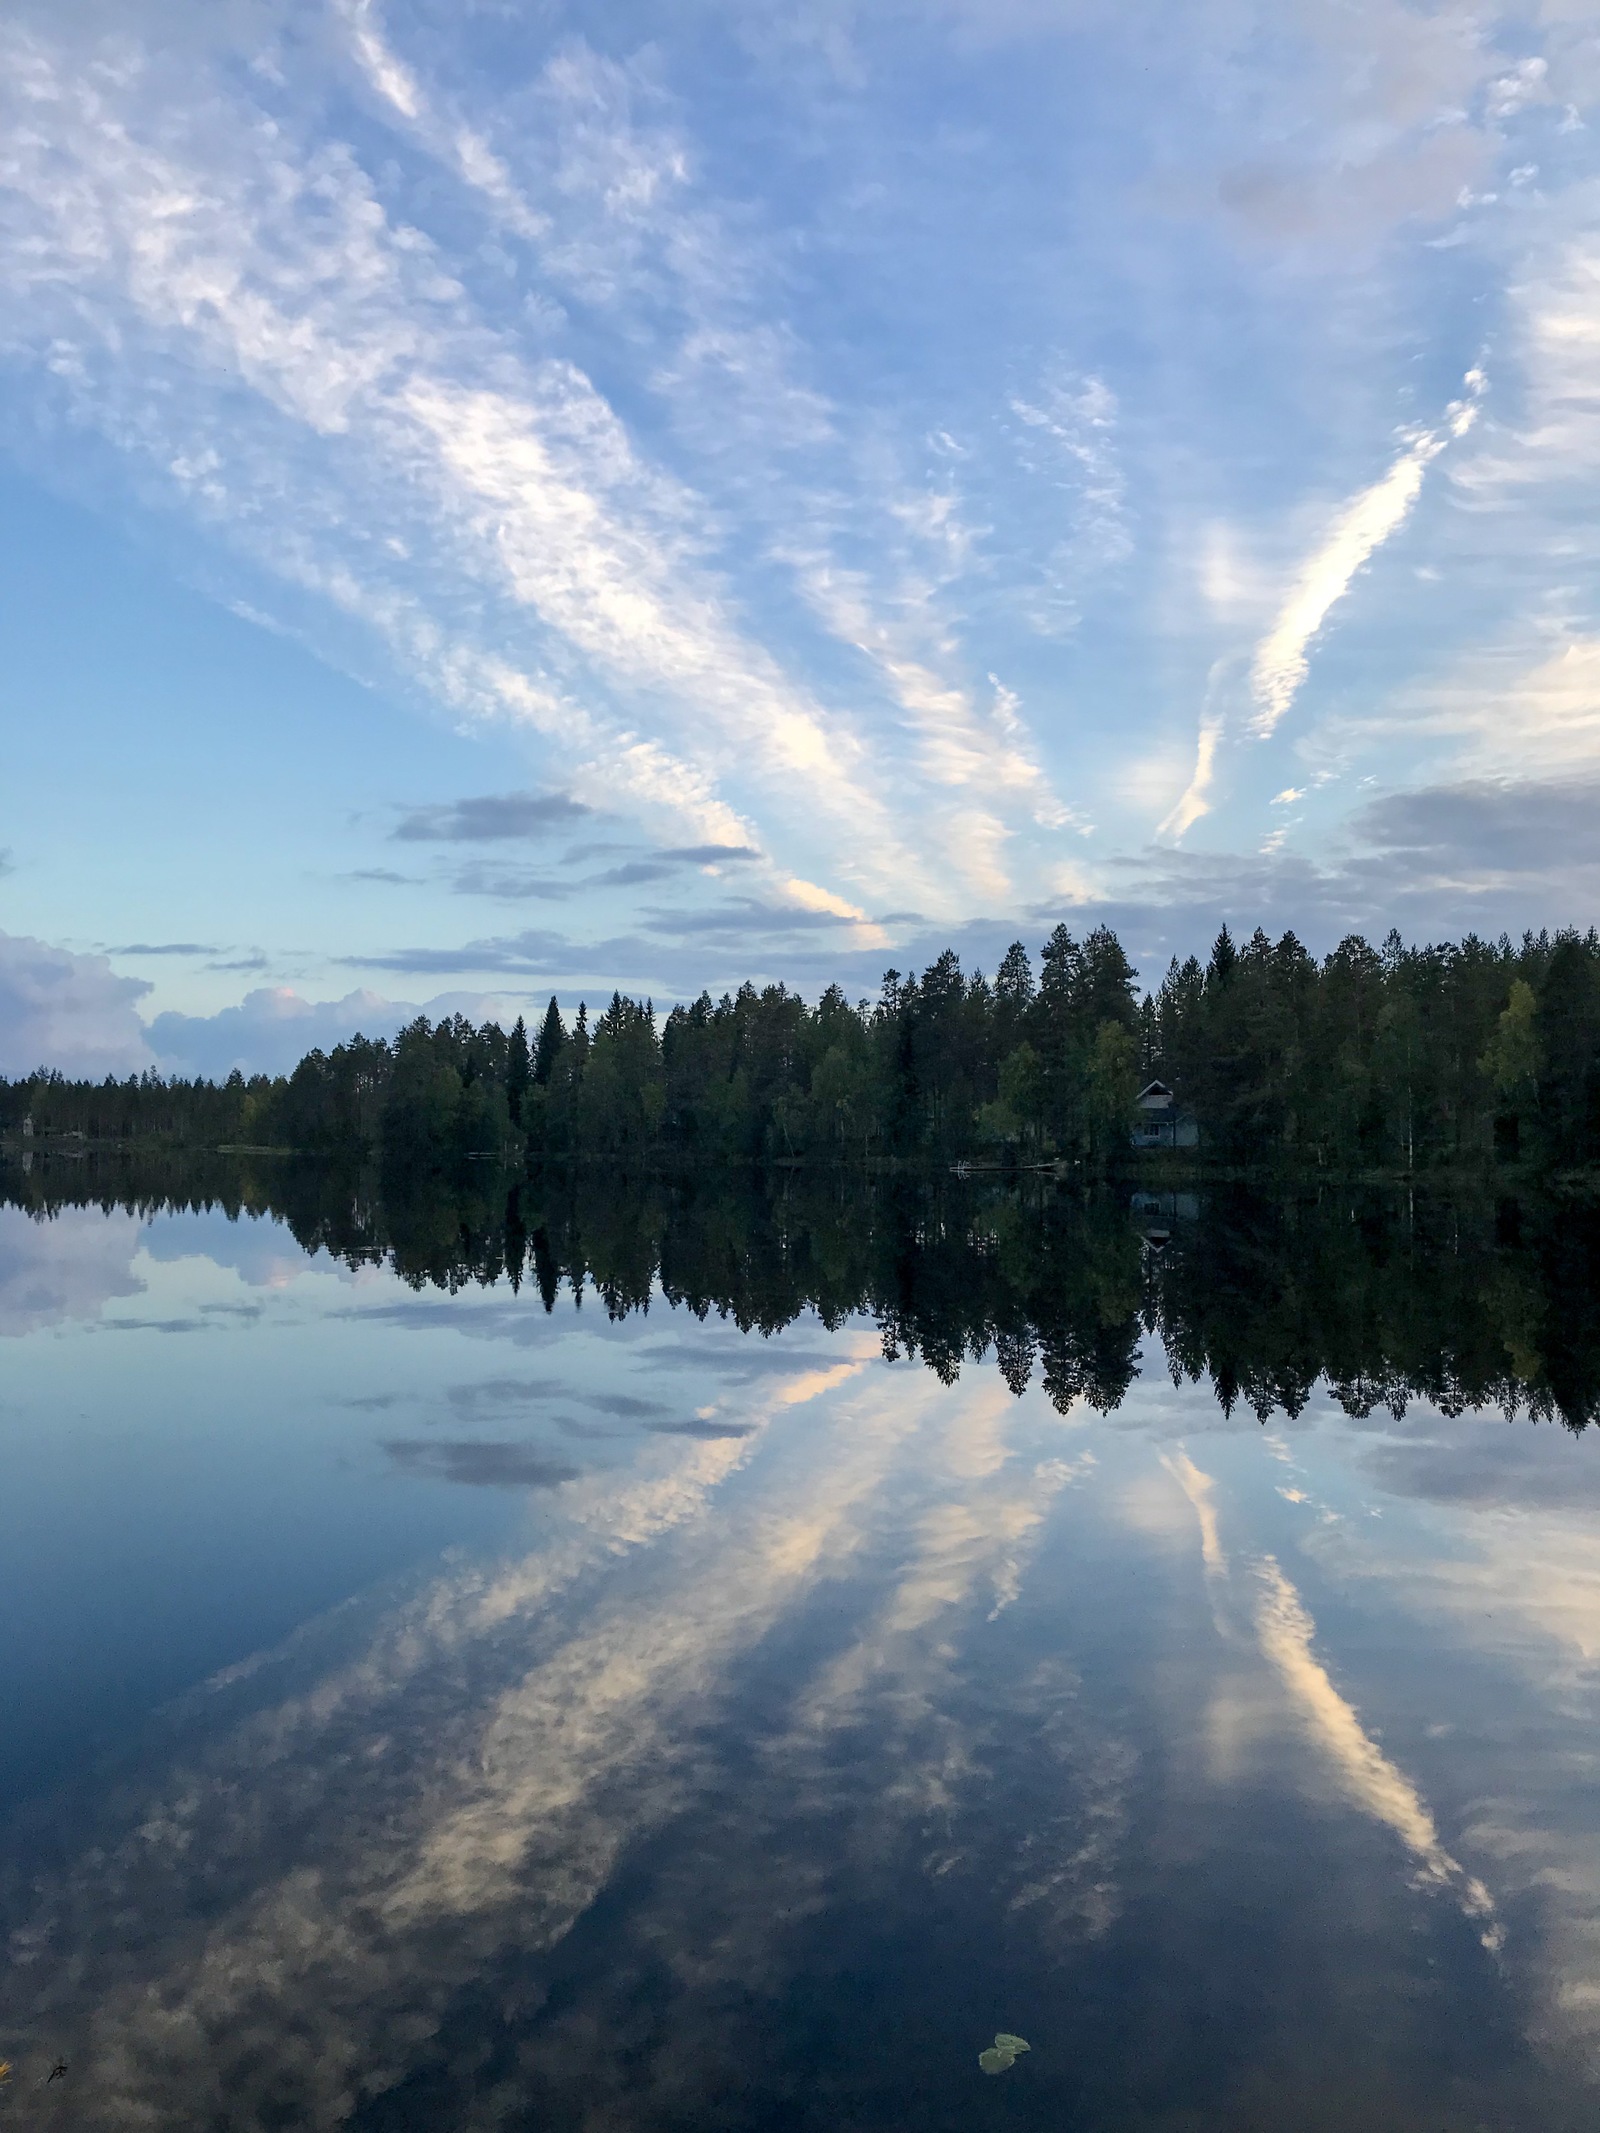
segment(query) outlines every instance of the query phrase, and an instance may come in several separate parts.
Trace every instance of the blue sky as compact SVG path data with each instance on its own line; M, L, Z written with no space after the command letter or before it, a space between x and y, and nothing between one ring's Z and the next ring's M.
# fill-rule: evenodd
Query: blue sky
M1217 924L1293 926L1318 950L1352 928L1434 936L1591 920L1599 878L1600 38L1591 6L1043 0L647 6L18 0L0 28L0 727L0 1065L265 1062L419 1003L517 1004L627 985L663 1000L751 975L860 990L949 941L988 966L1011 937L1110 917L1150 979Z

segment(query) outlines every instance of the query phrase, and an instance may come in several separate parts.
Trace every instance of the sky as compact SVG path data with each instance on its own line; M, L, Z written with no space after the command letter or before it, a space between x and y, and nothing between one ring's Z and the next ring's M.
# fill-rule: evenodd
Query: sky
M1330 947L1349 930L1432 939L1592 921L1600 885L1600 18L1587 0L1432 6L1393 0L675 0L393 0L11 0L0 49L0 1071L273 1068L356 1027L635 990L662 1003L751 979L862 993L947 946L989 969L1012 938L1114 923L1148 983L1228 921Z

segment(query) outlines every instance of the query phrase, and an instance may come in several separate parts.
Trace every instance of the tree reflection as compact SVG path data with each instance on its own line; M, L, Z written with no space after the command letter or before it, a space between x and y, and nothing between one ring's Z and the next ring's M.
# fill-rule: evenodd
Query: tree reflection
M966 1363L992 1363L1015 1394L1037 1379L1056 1406L1115 1409L1138 1373L1145 1336L1158 1336L1174 1381L1208 1382L1225 1410L1299 1414L1321 1381L1351 1416L1425 1399L1448 1415L1483 1406L1582 1428L1600 1412L1600 1207L1583 1199L1342 1189L1276 1195L1231 1187L1199 1194L1077 1193L1046 1182L762 1171L689 1180L581 1166L523 1177L484 1163L449 1181L295 1162L86 1160L5 1171L0 1196L44 1221L68 1204L152 1213L208 1208L280 1218L308 1253L325 1252L351 1267L387 1263L414 1289L507 1285L533 1310L596 1306L615 1318L664 1302L769 1335L811 1310L830 1328L861 1314L878 1324L887 1357L916 1360L950 1383Z

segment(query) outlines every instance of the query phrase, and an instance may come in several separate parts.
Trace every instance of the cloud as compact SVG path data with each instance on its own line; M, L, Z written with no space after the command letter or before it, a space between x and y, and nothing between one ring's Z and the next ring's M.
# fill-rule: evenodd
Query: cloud
M640 916L646 927L681 938L707 935L741 937L750 935L781 936L856 926L860 915L851 909L841 913L830 908L803 908L754 897L739 897L705 908L645 907Z
M191 942L148 943L135 942L112 946L107 950L108 954L138 957L193 957L205 955L215 956L222 952L216 945Z
M371 1038L389 1037L421 1013L434 1018L461 1011L473 1020L512 1019L519 1008L497 995L444 995L420 1005L390 999L362 988L333 1001L309 1001L287 986L252 989L239 1004L202 1017L168 1010L154 1017L145 1033L147 1044L164 1072L223 1079L236 1068L245 1073L286 1074L314 1047L325 1051L359 1033ZM442 968L484 967L447 960Z
M523 198L507 165L481 131L454 113L441 113L413 69L402 60L384 35L380 11L373 0L335 0L335 10L348 26L351 51L362 73L390 113L407 122L416 140L444 161L464 184L479 194L514 232L528 239L544 234L548 221Z
M1033 623L1046 635L1075 629L1081 623L1085 596L1096 574L1130 558L1134 545L1127 495L1127 478L1117 447L1118 399L1103 377L1077 374L1057 364L1040 379L1037 387L1011 396L1010 410L1017 420L1016 445L1020 463L1066 502L1067 531L1054 539L1044 567L1042 595L1029 603Z
M609 943L586 951L563 935L528 928L516 935L476 939L454 949L418 946L344 958L354 966L424 974L495 972L519 975L551 975L596 968L596 958L604 958Z
M1472 780L1387 795L1364 804L1351 818L1350 834L1359 845L1381 856L1397 887L1403 882L1414 892L1440 880L1455 882L1480 899L1519 876L1536 878L1539 894L1550 897L1554 915L1578 916L1577 906L1590 900L1593 869L1600 868L1600 777L1560 779Z
M751 1435L757 1425L712 1418L697 1417L674 1422L650 1422L644 1426L654 1434L683 1436L708 1441L739 1439Z
M61 1207L46 1221L17 1206L0 1204L0 1336L15 1337L71 1320L98 1319L107 1301L140 1294L145 1284L132 1268L141 1235L138 1220L120 1209Z
M1203 1561L1208 1575L1223 1576L1227 1571L1227 1560L1220 1541L1212 1478L1199 1470L1183 1450L1162 1455L1162 1463L1178 1483L1194 1509L1200 1528Z
M1465 379L1465 397L1452 405L1441 428L1416 434L1380 480L1358 494L1339 514L1325 540L1306 563L1268 632L1256 648L1250 671L1250 689L1256 707L1252 730L1262 739L1270 736L1290 707L1309 670L1309 648L1334 605L1344 597L1358 571L1405 522L1421 492L1426 469L1451 442L1464 436L1474 423L1486 384L1482 371L1471 370Z
M879 887L894 871L924 877L923 858L904 845L860 726L830 709L747 628L708 549L703 499L644 453L587 374L537 328L522 336L480 306L417 227L392 219L349 145L307 139L303 110L277 99L271 118L244 101L248 69L196 86L157 61L131 70L17 27L5 50L13 214L0 233L0 284L48 389L129 455L137 474L285 580L339 637L353 629L377 639L410 678L459 715L528 724L564 753L580 801L625 802L703 842L754 843L748 821L719 788L732 775L831 848L830 864ZM375 62L375 17L357 10L368 72L378 86L414 78ZM549 69L550 94L570 118L582 107L584 84L563 85L560 58ZM33 118L48 110L48 147Z
M353 992L336 1001L310 1002L286 986L253 989L238 1005L204 1017L169 1010L152 1018L147 1039L167 1070L224 1079L230 1071L281 1073L289 1071L311 1048L327 1049L358 1032L373 1036L390 1036L416 1011L368 991Z
M475 797L417 808L407 813L390 835L399 841L470 842L521 840L543 836L593 814L594 810L565 793L515 792Z
M554 1488L578 1478L580 1469L550 1457L547 1450L526 1443L482 1440L456 1441L384 1439L383 1449L401 1470L427 1478L472 1486Z
M752 846L704 844L657 849L596 872L559 874L503 865L474 864L458 869L450 883L455 893L511 902L526 900L564 902L599 889L636 887L680 877L693 869L714 876L726 866L760 862L764 856ZM584 848L565 855L564 864L575 865L609 846Z
M17 1079L44 1065L72 1076L96 1079L143 1070L155 1065L155 1054L134 1005L152 989L145 980L117 976L104 955L78 955L30 937L0 934L0 1073Z
M1278 1674L1306 1733L1321 1753L1323 1768L1352 1803L1398 1836L1414 1860L1416 1884L1450 1891L1488 1949L1497 1950L1505 1937L1488 1890L1444 1848L1430 1812L1414 1782L1388 1757L1335 1684L1314 1650L1315 1625L1295 1587L1270 1553L1253 1563L1253 1624L1261 1652ZM1220 1544L1215 1506L1215 1483L1181 1451L1162 1455L1162 1463L1181 1486L1197 1515L1206 1574L1219 1601L1228 1594L1229 1564ZM1218 1613L1219 1634L1229 1634L1226 1615Z
M1560 772L1586 779L1600 749L1600 632L1577 631L1526 666L1517 654L1479 654L1448 680L1414 692L1400 710L1403 720L1460 739L1457 767L1504 781ZM1504 669L1509 663L1521 669L1508 677Z
M676 850L760 847L780 878L815 881L849 910L917 907L946 922L1106 891L1105 864L1062 853L1060 832L1095 823L1113 850L1255 803L1223 792L1230 734L1282 722L1352 579L1407 520L1440 432L1391 428L1464 362L1471 317L1496 316L1497 414L1509 422L1523 365L1527 419L1495 445L1524 471L1471 526L1441 529L1441 603L1461 548L1517 552L1541 531L1563 439L1583 428L1593 280L1584 137L1554 132L1582 55L1571 25L1382 0L1300 12L1285 30L1261 0L1206 0L1173 31L1151 7L1034 4L813 8L809 59L771 63L772 25L744 21L714 54L649 10L615 38L559 8L506 60L479 9L445 17L342 0L293 35L277 5L219 7L220 23L23 0L4 30L0 125L11 148L0 271L13 436L51 481L179 524L205 582L393 695L395 682L458 726L498 720L576 807L633 812L661 852L623 857L591 886L626 897ZM1194 601L1192 559L1215 524L1270 570L1278 613L1241 599L1227 619ZM1171 771L1172 721L1249 607L1256 681L1201 717L1187 776ZM527 833L483 819L506 795L406 810L396 834L429 848L493 856ZM1346 498L1281 582L1277 552L1286 495ZM564 902L548 872L461 874L462 893ZM1419 665L1478 625L1436 603L1404 641ZM1549 616L1585 575L1546 539L1534 607ZM895 85L913 48L929 67L930 124L908 125ZM1468 278L1487 311L1450 303L1420 259ZM1463 244L1446 258L1401 225L1421 214ZM1381 701L1398 629L1364 678ZM1325 839L1333 795L1292 836ZM734 110L772 146L751 161ZM856 82L814 71L825 43Z
M578 893L583 885L581 876L561 877L523 867L486 864L473 864L459 868L451 878L450 887L455 894L508 902L565 902Z
M1157 839L1178 842L1192 825L1210 811L1212 786L1215 777L1217 752L1225 729L1225 719L1219 704L1220 693L1232 669L1232 661L1218 661L1211 670L1199 724L1194 765L1186 788L1156 830Z
M516 1379L502 1377L471 1382L450 1387L448 1396L452 1405L467 1412L513 1409L532 1404L548 1406L558 1403L577 1405L620 1419L639 1420L669 1412L661 1403L632 1394L575 1388L556 1378Z
M747 845L704 844L700 845L664 849L656 856L662 861L700 866L716 866L758 861L763 855L755 848Z
M1466 1916L1476 1924L1486 1948L1498 1948L1504 1931L1495 1923L1495 1903L1481 1881L1467 1874L1441 1843L1434 1820L1414 1783L1405 1775L1364 1728L1354 1708L1338 1690L1312 1649L1315 1627L1296 1590L1270 1555L1259 1564L1256 1623L1262 1651L1275 1667L1342 1789L1361 1809L1396 1833L1416 1862L1419 1882L1453 1892Z

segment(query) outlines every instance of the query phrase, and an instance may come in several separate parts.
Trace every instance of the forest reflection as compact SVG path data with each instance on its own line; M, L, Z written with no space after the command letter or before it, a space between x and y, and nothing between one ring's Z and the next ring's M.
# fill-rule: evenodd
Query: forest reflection
M1172 1192L1066 1190L1045 1179L882 1176L866 1180L799 1171L633 1178L604 1166L513 1176L484 1165L453 1181L356 1174L298 1162L96 1160L92 1158L0 1170L0 1199L46 1221L63 1206L120 1207L138 1216L203 1209L282 1220L302 1248L354 1267L387 1264L416 1290L506 1284L535 1311L595 1307L616 1318L664 1303L771 1334L810 1310L829 1328L863 1315L878 1325L887 1357L918 1360L947 1384L967 1365L995 1367L1016 1394L1038 1379L1055 1405L1115 1410L1159 1343L1174 1382L1208 1383L1224 1410L1298 1414L1324 1378L1337 1405L1356 1418L1420 1398L1447 1414L1483 1407L1581 1430L1600 1413L1600 1205L1583 1199L1341 1186L1278 1192L1234 1186Z

